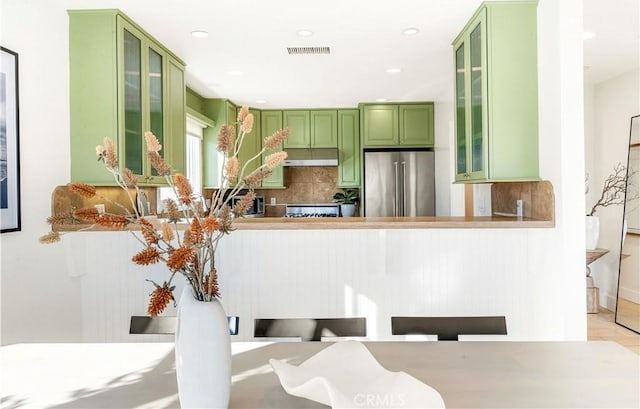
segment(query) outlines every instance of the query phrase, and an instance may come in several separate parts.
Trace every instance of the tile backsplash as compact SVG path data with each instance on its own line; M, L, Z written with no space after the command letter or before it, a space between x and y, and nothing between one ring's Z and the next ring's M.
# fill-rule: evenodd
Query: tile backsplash
M337 167L289 167L284 170L286 189L256 189L256 195L265 197L265 212L267 217L279 217L284 215L286 203L332 203L334 194L337 190ZM72 208L79 208L92 206L101 203L106 204L106 212L121 213L121 210L114 206L111 202L98 199L84 199L70 192L66 185L56 187L52 195L52 214L61 214L67 212ZM120 187L98 187L99 194L112 200L128 203L129 199ZM149 200L152 213L156 214L156 188L143 188ZM213 190L206 188L202 195L206 198L211 198ZM277 205L270 205L271 198L275 198Z
M332 203L334 194L338 191L337 184L338 176L337 167L312 167L288 167L284 169L285 189L256 189L256 195L265 197L265 216L270 217L280 217L284 215L286 203ZM212 191L207 189L204 194L207 197L211 197ZM271 198L275 198L276 205L271 205Z
M75 194L69 190L67 185L61 185L56 187L52 193L51 204L51 215L60 215L69 214L72 210L91 207L100 204L104 205L106 213L123 214L124 210L114 203L120 203L128 208L130 212L134 212L131 203L131 199L123 189L117 186L96 186L96 196L90 199L84 198ZM156 195L156 189L153 187L140 188L146 194L152 215L156 213L157 204ZM135 199L136 195L135 190L130 189L131 197Z
M516 200L523 200L523 217L532 219L554 221L554 210L555 202L553 186L550 181L540 181L538 182L515 182L493 183L491 189L491 203L493 212L516 215Z

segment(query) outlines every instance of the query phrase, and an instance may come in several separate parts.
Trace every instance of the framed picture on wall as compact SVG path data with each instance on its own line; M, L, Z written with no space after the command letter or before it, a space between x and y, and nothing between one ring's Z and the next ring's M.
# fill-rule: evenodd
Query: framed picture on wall
M20 195L19 136L18 83L18 53L0 46L1 53L0 68L0 191L0 221L2 233L21 230Z

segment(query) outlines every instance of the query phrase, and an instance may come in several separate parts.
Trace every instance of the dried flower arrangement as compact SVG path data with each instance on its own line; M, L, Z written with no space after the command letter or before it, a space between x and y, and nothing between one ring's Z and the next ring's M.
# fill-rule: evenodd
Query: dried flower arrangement
M119 167L115 145L110 138L104 138L104 145L96 146L96 154L108 171L113 174L116 184L127 192L131 207L115 202L108 198L98 195L95 187L86 183L73 182L68 185L69 190L84 198L98 197L102 200L114 203L123 214L101 213L94 207L74 210L70 214L54 215L46 220L52 225L67 223L76 219L92 223L85 230L97 227L121 230L135 224L140 229L131 229L134 236L145 247L131 258L137 265L147 265L164 262L170 271L169 279L160 284L149 279L155 288L151 294L148 309L149 316L158 316L174 298L172 282L177 272L182 274L191 286L196 300L211 301L219 296L218 277L215 265L215 253L220 239L233 230L234 219L245 215L255 196L254 190L286 159L286 152L278 151L267 156L261 166L245 176L245 171L250 163L261 160L263 153L279 149L289 133L288 127L282 129L263 139L262 150L244 163L239 163L238 154L245 138L252 130L254 117L244 105L239 112L237 120L239 131L236 138L236 128L232 125L222 125L218 136L217 149L224 154L221 186L213 195L210 208L205 211L198 197L194 196L191 184L185 176L175 172L159 153L162 147L156 137L150 132L145 133L148 157L152 166L158 174L165 177L167 183L173 190L183 209L171 198L166 201L167 218L161 224L159 229L140 213L135 199L140 194L137 178L130 169ZM39 238L41 243L52 243L60 241L61 233L55 230ZM191 219L181 238L178 228L178 222L182 219ZM233 205L231 201L242 193L244 197Z
M630 169L620 163L618 163L614 168L614 172L607 177L604 182L602 191L600 196L589 212L588 211L587 216L593 216L598 208L624 204L625 200L631 200L637 198L637 192L633 193L634 197L628 197L625 199L625 193L632 191L627 184L627 180L630 180L632 176L636 174L637 170ZM585 185L588 181L588 173L585 176ZM588 193L589 190L587 186L584 193Z

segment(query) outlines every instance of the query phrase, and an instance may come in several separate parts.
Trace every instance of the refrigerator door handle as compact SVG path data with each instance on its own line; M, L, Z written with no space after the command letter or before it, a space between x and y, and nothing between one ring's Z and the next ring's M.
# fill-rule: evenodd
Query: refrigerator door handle
M394 201L394 217L398 217L399 206L398 199L399 201L398 186L398 162L394 160L394 170L395 174L394 181L394 188L395 192Z
M406 162L402 160L402 216L406 216L407 215L407 211L406 206L407 206L406 195Z

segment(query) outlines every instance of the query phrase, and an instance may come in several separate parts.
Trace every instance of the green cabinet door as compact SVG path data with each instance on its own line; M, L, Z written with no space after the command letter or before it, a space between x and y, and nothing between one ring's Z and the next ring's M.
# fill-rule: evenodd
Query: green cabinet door
M104 166L95 160L95 146L103 143L103 138L108 135L116 144L120 166L130 168L138 177L139 183L151 185L166 184L164 177L157 176L146 157L145 131L152 131L163 145L162 155L169 160L174 157L178 163L171 164L179 170L184 167L184 160L179 160L185 147L178 147L178 143L183 142L186 117L184 102L184 88L180 91L175 88L184 87L184 63L118 10L69 10L70 113L71 119L71 176L73 180L99 185L115 185L113 176L104 170Z
M228 125L236 127L236 133L237 135L238 131L236 124L237 118L237 106L229 101L226 101L225 103L226 111L225 120L222 122Z
M283 112L279 110L263 110L261 113L261 124L262 140L283 128ZM267 188L285 188L284 179L284 170L282 166L278 166L273 171L272 176L262 181L262 187ZM263 155L265 157L282 149L282 145L278 149L270 151L265 151Z
M240 163L241 169L244 169L243 175L246 176L258 168L262 162L262 157L259 155L262 147L261 140L261 112L258 110L250 109L250 113L254 114L254 120L252 130L249 134L246 134L242 142L242 145L238 157Z
M414 147L418 148L433 147L434 143L434 118L433 103L423 103L387 104L364 105L362 108L363 122L363 144L365 148L388 147Z
M434 145L434 124L433 120L434 116L433 107L433 103L429 104L415 104L399 105L399 145L404 146L424 147Z
M144 58L145 47L143 43L143 36L136 28L122 19L118 18L118 35L122 39L119 43L119 55L121 55L122 67L119 71L119 82L124 85L124 94L120 96L121 100L119 112L120 122L120 133L124 138L124 144L119 147L119 157L124 166L130 169L142 181L146 181L146 172L144 160L144 119L143 104L145 100L143 86L147 84L144 74L144 66L148 65Z
M284 144L285 148L310 148L310 114L308 110L287 110L283 112L283 123L284 127L288 127L290 129L290 133Z
M337 127L338 147L338 187L360 187L360 157L361 153L360 146L359 113L359 109L349 109L347 110L338 110L337 115L338 129Z
M399 128L398 127L398 109L397 105L381 105L365 105L363 108L363 143L364 147L385 147L396 146L398 143Z
M166 157L174 170L181 173L186 174L186 115L185 111L186 97L186 87L184 77L184 69L178 62L171 58L167 58L167 95L168 105L166 114L167 118L168 134L172 136L166 140L165 144L169 153Z
M336 148L338 143L337 140L337 110L312 110L310 113L310 120L311 124L310 131L310 148Z
M499 2L484 3L476 12L453 43L455 74L455 108L456 182L478 182L539 180L538 161L537 20L537 1Z
M230 101L225 99L203 99L203 110L207 116L215 121L215 126L204 129L203 148L203 183L205 188L217 188L221 187L222 179L222 171L220 168L224 160L224 154L217 150L217 142L219 133L223 125L227 125L236 126L237 116L237 106Z

